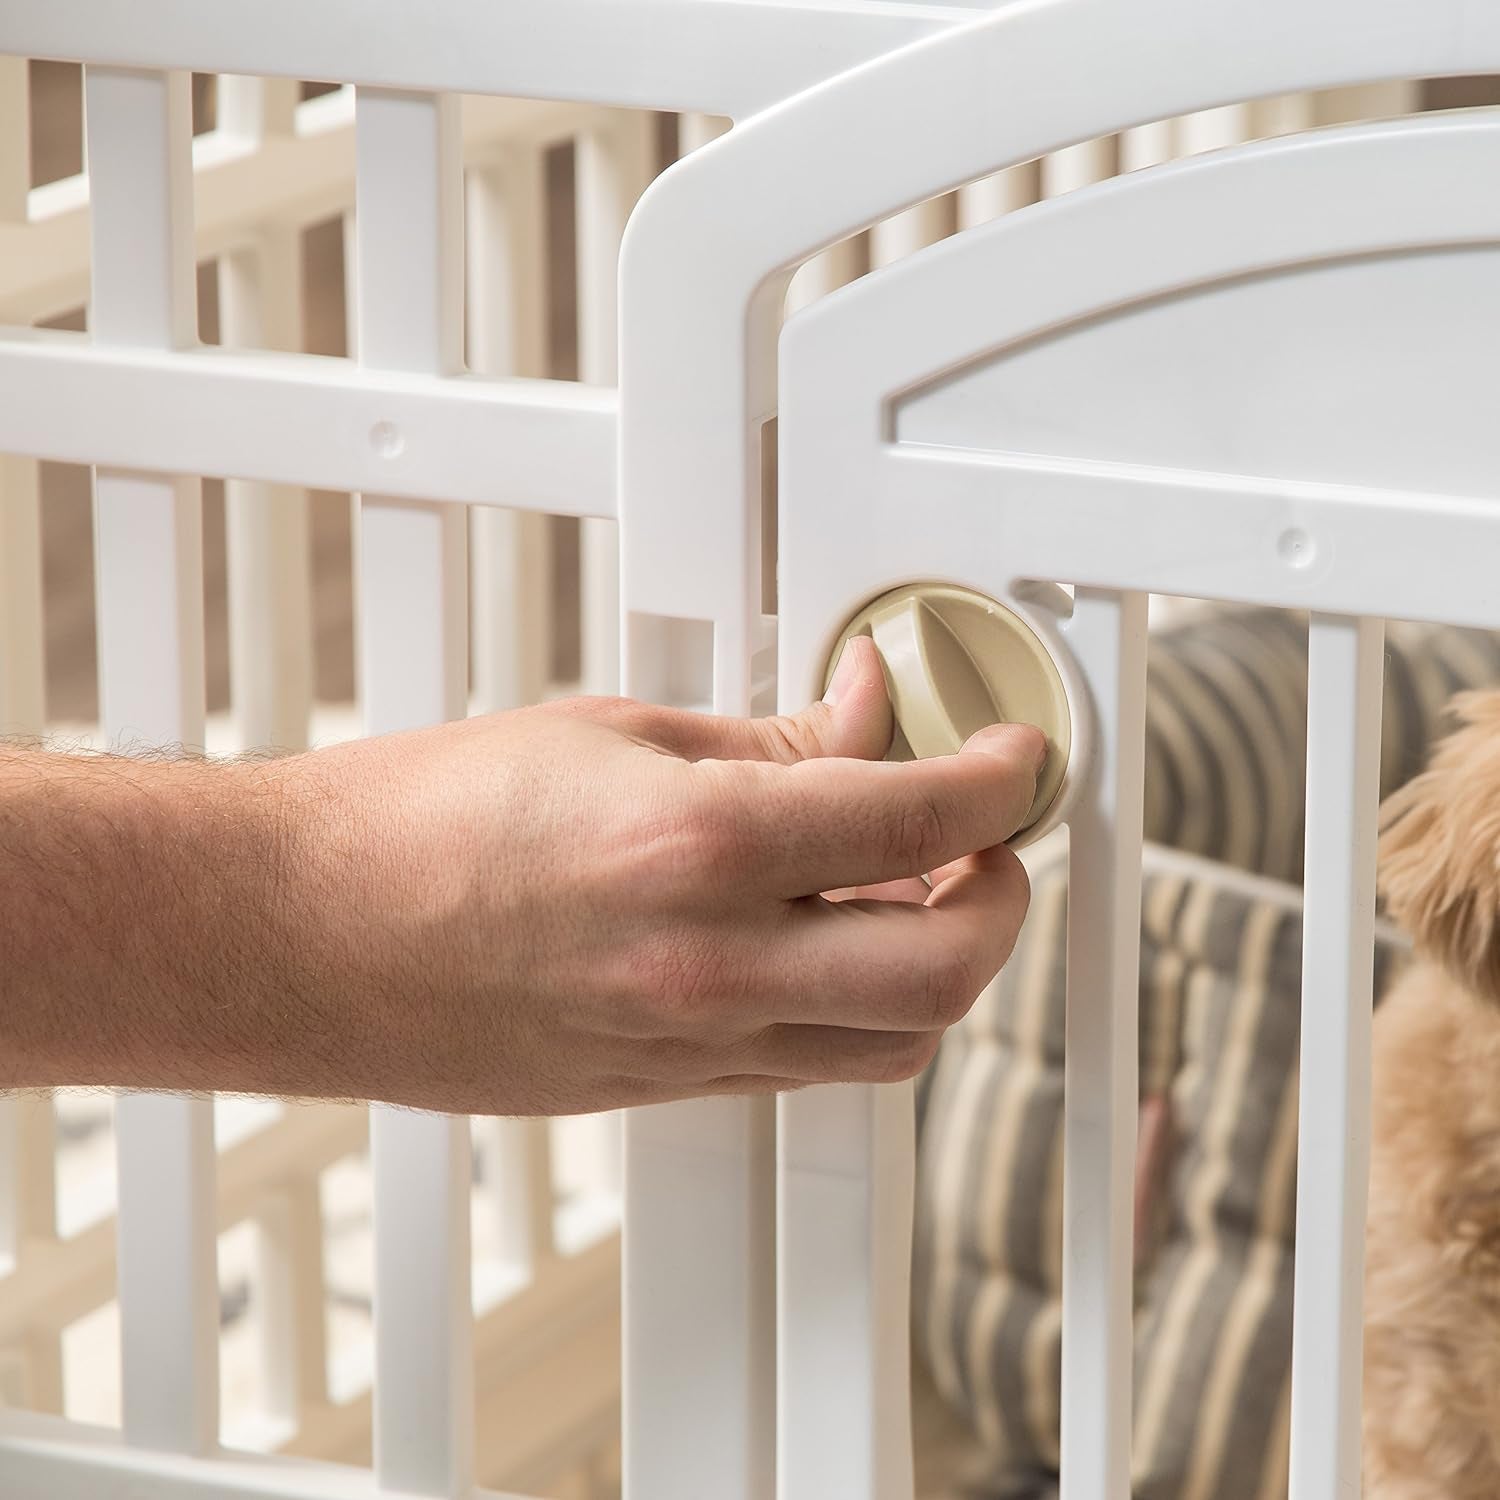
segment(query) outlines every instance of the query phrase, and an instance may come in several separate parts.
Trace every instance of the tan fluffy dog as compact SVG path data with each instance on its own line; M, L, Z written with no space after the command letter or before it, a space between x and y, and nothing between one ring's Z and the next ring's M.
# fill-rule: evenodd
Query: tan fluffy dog
M1367 1252L1364 1387L1364 1459L1366 1500L1500 1500L1500 691L1458 698L1459 729L1440 746L1427 771L1389 799L1382 813L1380 879L1389 914L1414 938L1416 955L1375 1014L1373 1155Z

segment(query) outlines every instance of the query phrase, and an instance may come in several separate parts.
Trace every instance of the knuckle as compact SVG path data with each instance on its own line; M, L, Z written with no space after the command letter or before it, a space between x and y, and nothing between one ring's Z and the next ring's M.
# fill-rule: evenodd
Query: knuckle
M653 1023L651 1030L669 1035L682 1029L698 1030L721 1009L728 967L721 943L704 933L679 928L658 933L640 947L635 958L632 986Z
M640 847L647 860L649 877L700 888L705 877L720 873L732 873L738 856L744 852L746 841L745 821L737 800L722 778L708 784L705 778L697 778L687 787L677 787L640 832Z
M772 715L757 721L763 749L770 759L787 765L801 761L816 750L815 737L809 734L809 726L796 716Z
M935 801L929 795L924 795L902 805L894 824L893 853L898 861L914 870L924 871L940 862L939 855L945 844L943 814Z
M934 960L927 970L924 997L925 1018L935 1027L944 1027L954 1024L966 1014L982 986L982 981L969 955L960 948L946 948Z

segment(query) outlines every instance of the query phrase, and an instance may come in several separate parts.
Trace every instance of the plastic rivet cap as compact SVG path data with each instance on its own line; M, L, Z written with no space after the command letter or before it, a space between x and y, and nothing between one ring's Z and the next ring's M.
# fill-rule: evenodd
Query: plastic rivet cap
M1046 645L1021 618L988 596L956 586L928 583L903 586L880 596L858 612L844 628L828 664L829 679L847 640L856 635L872 636L881 658L897 726L888 759L905 760L956 753L974 732L996 722L1022 722L1038 726L1047 736L1048 754L1038 781L1036 797L1019 833L1039 822L1055 798L1063 780L1071 744L1071 721L1063 680Z

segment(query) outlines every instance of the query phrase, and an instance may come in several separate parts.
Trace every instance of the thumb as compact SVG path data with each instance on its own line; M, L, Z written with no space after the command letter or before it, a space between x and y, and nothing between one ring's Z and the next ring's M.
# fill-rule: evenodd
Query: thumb
M839 757L873 760L883 757L889 749L894 729L894 720L880 657L872 639L857 636L846 643L823 699L794 715L779 715L743 721L747 742L740 757L791 763L812 758Z
M706 759L772 761L788 764L814 758L839 757L875 760L886 755L895 726L879 655L870 638L856 638L847 643L823 699L794 715L779 715L756 719L709 716L677 710L626 705L641 721L634 732L660 748L690 760Z

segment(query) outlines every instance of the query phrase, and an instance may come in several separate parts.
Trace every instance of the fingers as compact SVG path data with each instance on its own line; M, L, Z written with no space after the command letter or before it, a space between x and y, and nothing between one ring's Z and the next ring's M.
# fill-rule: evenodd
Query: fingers
M914 1032L887 1031L815 1025L777 1025L760 1034L747 1054L747 1064L765 1076L775 1076L801 1083L894 1083L913 1078L930 1064L942 1039L942 1029Z
M960 1020L1011 955L1029 902L1029 880L1018 857L1003 845L971 856L934 888L924 906L890 901L806 902L798 907L786 942L768 953L766 963L783 966L789 980L786 998L779 1001L782 1017L807 1024L911 1032L944 1028Z
M848 760L811 760L792 767L704 765L695 771L714 780L708 805L719 797L718 815L737 823L735 845L744 855L743 877L785 898L920 876L976 850L1002 843L1019 828L1034 800L1037 775L1046 752L1041 732L1026 725L995 725L976 733L959 754L899 765Z

